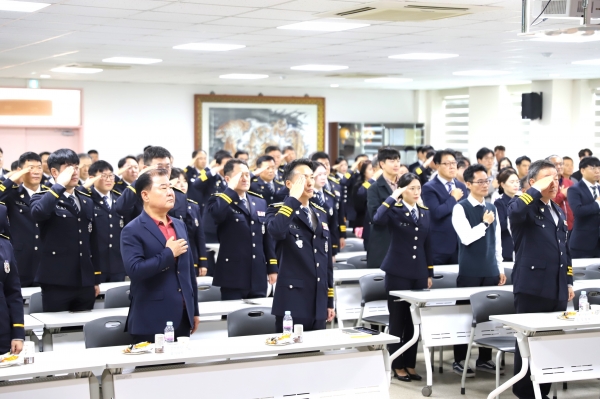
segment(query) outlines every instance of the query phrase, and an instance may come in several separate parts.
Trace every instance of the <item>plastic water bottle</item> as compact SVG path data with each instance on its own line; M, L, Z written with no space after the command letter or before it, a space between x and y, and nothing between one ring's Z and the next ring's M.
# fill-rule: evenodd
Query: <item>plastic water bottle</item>
M164 333L164 343L167 344L173 344L175 340L174 336L174 332L173 323L174 322L168 321L165 328Z
M579 299L579 312L586 312L590 309L587 297L586 291L581 291L581 293Z
M285 315L283 319L283 334L289 334L291 337L293 330L293 320L290 311L285 311Z

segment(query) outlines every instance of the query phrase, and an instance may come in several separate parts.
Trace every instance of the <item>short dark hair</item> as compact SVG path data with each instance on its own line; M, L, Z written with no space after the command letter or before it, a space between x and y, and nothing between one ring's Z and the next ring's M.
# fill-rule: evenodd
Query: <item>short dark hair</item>
M144 155L142 154L138 154L136 157L136 161L139 163L140 160L144 161L143 160Z
M321 162L317 161L313 161L312 164L312 170L315 171L319 168L317 167L324 167L322 168L326 169L325 165Z
M149 171L140 175L136 181L135 188L138 197L142 202L142 191L146 190L152 185L152 181L153 177L158 176L167 176L167 169L153 169Z
M297 159L285 165L284 169L283 180L284 182L288 180L291 180L294 174L294 169L299 166L301 165L305 165L314 170L313 167L314 166L312 161L306 158L300 158L302 159Z
M600 166L600 161L597 157L589 156L591 157L586 157L581 160L579 164L579 169L583 169L590 166L592 167L596 167Z
M360 153L362 154L358 154L355 158L354 161L357 162L359 158L363 157L367 157L368 159L368 155L364 153Z
M483 165L479 164L474 164L465 169L463 173L463 180L464 178L465 182L469 182L471 183L473 182L474 174L477 172L483 172L487 175L487 171L485 167Z
M235 153L234 158L238 158L239 156L240 155L244 155L242 154L248 155L250 154L246 151L242 150L239 150Z
M464 158L460 158L457 162L457 169L464 167L467 167L471 165L470 161L468 159Z
M137 163L138 161L135 156L131 155L127 155L119 160L117 165L119 169L123 167L127 161L127 159L131 159L135 161Z
M215 153L214 158L217 163L217 164L221 165L224 159L233 158L230 152L225 150L220 150Z
M377 157L377 162L379 166L379 163L384 162L388 160L396 160L396 159L400 160L401 158L399 151L393 148L389 147L383 147L378 150Z
M563 162L565 160L568 160L573 161L573 160L572 158L568 156L561 157L563 158Z
M273 161L274 163L274 159L272 156L266 155L261 155L256 161L256 166L259 167L264 162Z
M327 159L329 162L330 158L329 155L327 153L320 151L312 154L311 159L312 161L316 161L320 159Z
M424 146L420 146L416 149L418 153L426 153L429 151L434 150L434 147L430 145L422 145Z
M152 145L148 145L143 148L143 152L144 152L148 149L152 147Z
M498 163L498 167L500 167L501 163L506 160L509 162L511 169L513 165L512 166L512 161L507 157L503 157L503 159L502 157Z
M456 161L456 155L454 151L450 149L446 149L444 150L440 150L436 152L433 158L433 163L437 165L441 163L443 157L447 155L453 156Z
M59 170L62 165L79 165L79 158L77 154L73 150L69 149L59 149L52 153L49 157L47 161L48 166L51 170L53 168Z
M169 177L171 180L179 177L183 175L187 182L187 177L185 173L182 169L178 168L172 168L171 171L170 177Z
M224 175L230 175L232 171L233 171L236 164L248 166L246 162L242 160L234 158L233 158L229 160L228 160L225 165L223 171Z
M91 165L88 172L90 176L94 176L99 172L101 173L107 171L105 170L110 170L110 172L113 172L113 168L110 163L107 162L102 160L98 160Z
M46 155L48 155L48 157L51 153L47 151L44 151L39 153L40 158Z
M517 172L514 169L510 168L505 168L499 173L497 177L498 185L498 190L499 194L503 194L504 190L501 185L502 183L506 183L509 178L513 175L514 175L518 176Z
M287 151L294 151L295 153L295 149L294 147L290 145L291 146L288 146L284 147L283 152L285 153Z
M530 158L527 156L520 156L522 157L518 157L515 162L517 166L521 166L520 165L523 161L527 161L531 163L532 162Z
M360 167L359 174L360 172L360 182L362 185L362 183L367 180L365 179L366 171L369 165L372 165L372 162L368 159L364 161Z
M159 146L149 146L144 152L143 157L143 161L145 166L150 166L153 159L171 158L171 154L168 150L163 147Z
M593 153L590 149L586 148L584 148L578 152L578 155L581 159L581 157L592 156L593 154Z
M23 167L24 164L28 161L37 161L41 163L41 156L33 152L26 152L22 154L21 154L17 162L18 167Z
M79 159L81 160L82 159L91 159L90 155L87 154L89 153L80 153L78 154L77 154Z
M494 148L494 152L499 151L506 151L506 150L505 146L499 145Z
M268 154L273 151L277 151L281 152L281 150L278 146L272 145L265 147L265 151L264 154Z
M11 164L11 171L15 171L17 170L19 166L18 161L13 161Z
M416 180L420 181L417 175L409 172L401 176L398 180L398 187L401 188L408 186L412 181Z
M436 152L436 151L432 149L430 150L426 153L426 158L428 159L435 156Z
M94 149L90 150L86 153L91 156L93 154L98 155L98 151Z
M494 152L490 149L486 147L484 147L479 150L478 150L476 154L476 158L477 160L482 159L489 154L494 154Z
M541 170L549 168L556 169L555 165L552 163L548 161L544 160L538 160L530 164L528 175L528 181L532 179L536 179L538 174Z
M199 154L197 153L202 152L206 154L206 151L205 151L201 149L197 150L194 150L192 153L192 158L194 158Z
M347 161L345 157L342 156L337 158L336 159L334 164L337 165L341 163L342 162L346 162L347 164Z

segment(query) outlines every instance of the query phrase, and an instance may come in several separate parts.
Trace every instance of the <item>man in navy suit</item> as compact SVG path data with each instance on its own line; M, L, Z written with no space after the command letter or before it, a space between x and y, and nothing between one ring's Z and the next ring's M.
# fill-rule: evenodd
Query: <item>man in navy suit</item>
M431 239L434 265L458 264L458 242L457 235L452 224L452 211L457 202L468 195L468 190L466 186L456 179L457 163L454 152L450 150L440 150L434 155L433 162L437 165L438 174L435 178L425 184L422 190L422 197L424 204L428 207L431 218Z
M567 199L574 216L574 222L573 227L569 241L570 251L573 258L593 258L600 257L600 187L597 182L600 178L600 160L595 157L588 157L582 159L580 163L580 171L582 175L582 179L567 190Z
M154 342L154 335L163 332L167 322L171 321L175 330L175 337L188 336L196 331L199 323L199 314L197 294L197 285L191 251L188 252L188 238L184 222L168 215L169 210L175 205L175 195L170 185L168 172L163 169L155 169L139 176L136 182L136 193L144 204L142 213L124 228L121 235L121 251L126 272L131 280L131 303L127 323L127 330L133 337L136 342L147 341Z

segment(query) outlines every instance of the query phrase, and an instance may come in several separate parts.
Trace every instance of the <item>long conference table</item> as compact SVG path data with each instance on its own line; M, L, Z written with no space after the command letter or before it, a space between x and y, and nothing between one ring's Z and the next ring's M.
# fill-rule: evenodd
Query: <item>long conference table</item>
M249 399L261 397L307 396L324 398L343 397L389 399L390 371L385 345L400 342L397 337L385 334L370 336L351 336L337 329L304 332L304 342L286 346L268 346L264 343L268 335L262 335L189 342L188 348L182 348L169 355L152 353L129 356L122 353L123 347L112 347L83 350L67 354L56 352L36 353L34 364L0 368L0 396L14 399L29 399L43 393L44 399L82 398L99 399L100 393L97 379L92 370L102 370L102 399L122 399L186 397L201 388L203 397L216 397L224 399Z

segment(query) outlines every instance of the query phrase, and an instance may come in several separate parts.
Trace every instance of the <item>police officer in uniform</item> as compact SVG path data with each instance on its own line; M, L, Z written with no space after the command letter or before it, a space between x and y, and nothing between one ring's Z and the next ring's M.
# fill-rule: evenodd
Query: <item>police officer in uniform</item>
M386 273L385 279L386 291L399 290L415 290L431 288L433 273L433 269L430 234L430 218L428 209L417 203L421 193L421 186L418 177L412 173L407 173L398 179L398 187L382 204L374 215L373 223L389 227L392 235L390 246L381 266L382 270ZM393 353L412 338L414 332L414 328L410 312L410 304L406 302L398 302L396 297L389 295L388 300L388 307L390 315L390 334L400 337L402 342L389 346L389 352ZM402 381L421 380L420 376L415 372L417 349L417 342L391 364L396 378Z
M33 195L30 203L32 218L38 223L40 230L42 256L35 281L41 285L43 308L44 312L73 311L92 310L102 277L99 266L92 257L93 247L96 243L90 238L94 228L94 204L89 194L75 189L78 185L79 179L78 165L79 159L76 153L69 149L60 149L51 154L47 161L56 183L49 189Z
M202 212L208 200L209 199L204 197L203 192L195 187L194 182L200 177L201 173L205 176L209 170L207 167L207 153L203 150L196 150L192 152L192 159L189 164L184 170L188 184L188 197L200 205Z
M115 182L114 189L121 194L127 189L127 187L133 184L137 178L139 173L139 168L137 160L133 155L128 155L118 160L118 167L119 169L115 178Z
M330 231L330 243L332 250L332 256L335 256L339 250L339 228L338 209L336 199L334 194L324 188L327 182L327 171L324 165L319 162L314 162L313 166L315 183L313 187L313 198L310 200L325 210L327 214L327 221Z
M102 273L102 282L121 282L125 280L125 271L120 250L120 241L121 231L124 226L124 218L116 212L115 206L118 198L122 195L115 189L113 169L108 162L100 160L92 164L89 169L89 175L93 185L89 192L94 203L94 216L96 227L92 233L92 239L97 243L92 254Z
M567 242L567 222L562 209L552 201L559 189L557 171L554 164L544 160L539 160L530 165L528 176L531 187L519 197L513 199L509 205L508 213L515 250L515 261L512 276L516 313L553 312L567 310L567 302L574 298L571 256ZM513 385L513 393L520 399L535 398L529 369L527 375ZM516 345L514 368L515 375L520 372L522 365L520 350ZM551 384L540 384L542 396L547 398Z
M213 285L221 287L221 300L244 299L266 297L267 289L267 278L270 285L276 283L278 267L274 249L270 244L266 231L266 217L267 205L265 200L259 195L248 190L250 186L250 173L245 162L238 159L231 159L224 167L225 178L228 186L223 193L216 193L208 202L207 209L217 224L217 229L220 245Z
M300 159L287 164L285 170L285 182L290 191L290 196L282 203L272 204L267 211L267 230L276 242L276 251L279 266L278 283L273 302L272 314L276 316L276 330L282 333L284 312L290 311L295 324L302 324L305 331L324 329L327 321L331 321L335 316L333 305L333 268L331 252L329 245L329 226L325 221L327 217L325 210L309 202L313 195L314 180L311 160Z
M0 355L10 351L13 354L19 354L22 350L25 337L24 320L23 301L19 276L16 260L14 256L12 246L6 234L0 234L0 316ZM5 206L0 205L0 230L5 232L8 226L7 219L7 210Z
M262 196L266 201L268 206L276 201L276 198L280 197L282 192L285 188L284 184L280 181L275 181L276 173L275 162L272 156L264 155L257 159L256 163L257 169L253 172L253 176L251 182L250 190Z
M10 235L13 246L15 257L19 266L19 275L22 288L36 285L34 281L41 257L41 248L40 233L38 225L31 216L30 203L32 195L47 187L39 185L43 176L40 156L32 152L26 152L19 157L19 170L9 178L5 179L0 185L0 200L5 202L8 212L8 216L11 222ZM22 179L23 183L19 185L12 183Z

